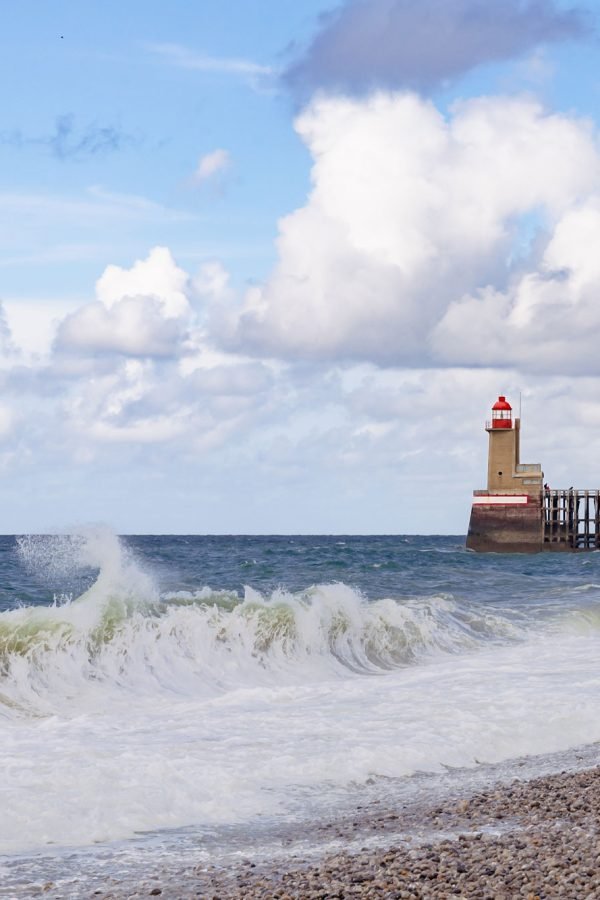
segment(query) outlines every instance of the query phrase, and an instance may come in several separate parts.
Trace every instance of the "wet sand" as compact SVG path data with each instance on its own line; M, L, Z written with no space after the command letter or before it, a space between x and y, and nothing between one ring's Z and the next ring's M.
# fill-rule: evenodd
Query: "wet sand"
M183 871L158 873L136 886L111 885L92 894L104 900L158 896L165 898L244 898L303 898L437 898L462 897L495 900L559 898L600 899L600 767L577 772L566 772L525 781L519 780L436 805L395 808L383 803L357 808L354 816L316 825L324 846L335 841L358 849L325 852L320 856L288 855L269 862L243 861L228 869L202 866ZM68 897L69 893L55 893L49 885L45 896Z

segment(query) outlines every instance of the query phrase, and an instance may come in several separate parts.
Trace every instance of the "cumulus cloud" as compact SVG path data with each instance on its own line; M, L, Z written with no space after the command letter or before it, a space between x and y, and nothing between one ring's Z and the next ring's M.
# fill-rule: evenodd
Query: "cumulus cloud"
M228 151L219 148L201 157L198 162L196 169L192 177L192 183L199 186L212 179L216 176L225 172L231 166L231 158Z
M57 346L72 351L95 353L116 353L133 356L171 356L176 355L186 331L185 324L180 317L169 317L165 315L164 305L159 298L151 296L122 297L108 308L101 302L88 304L64 319L59 328L57 338Z
M191 311L187 296L188 275L177 267L169 251L164 247L153 248L146 260L139 260L128 270L114 265L108 266L96 284L97 301L86 305L64 318L58 328L55 345L59 351L92 354L112 353L143 357L177 355L188 330Z
M47 394L59 404L62 429L68 435L72 454L89 463L102 447L166 445L207 452L221 445L245 427L273 401L270 395L274 382L271 368L261 362L217 351L206 341L202 324L204 307L229 294L227 273L218 262L206 262L194 279L178 267L167 248L155 247L145 259L137 260L130 268L108 265L96 283L96 300L64 316L58 326L53 355L44 363L43 380ZM39 392L39 383L27 386Z
M588 29L583 13L576 9L562 10L551 0L395 0L347 0L340 8L323 17L321 28L304 54L288 68L284 78L300 95L308 95L318 88L363 92L377 87L396 88L431 88L480 64L514 57L542 43L580 37Z
M546 232L559 231L543 256L538 278L546 285L549 274L570 265L578 240L564 237L565 228L592 192L600 190L600 155L589 123L545 110L534 99L493 97L461 103L446 118L430 103L413 94L376 94L365 100L319 97L298 119L296 127L313 155L312 190L305 206L282 220L278 242L279 261L267 284L250 289L240 312L217 324L230 346L259 354L306 359L365 359L376 363L414 366L474 362L466 340L458 338L479 303L481 330L521 271L524 262L516 252L526 225L537 235L528 263L539 266L536 251ZM594 245L587 242L577 251L586 261ZM596 228L587 216L587 229Z
M170 251L165 247L155 247L145 260L137 260L129 270L112 264L108 266L96 284L96 292L99 301L109 308L125 296L154 296L159 298L167 316L179 316L187 314L189 307L186 295L189 275L177 266Z
M228 358L227 362L214 364L200 355L196 360L196 367L183 370L175 360L156 358L114 360L111 366L97 366L83 378L83 373L63 375L62 419L75 445L93 454L97 445L120 444L140 445L168 444L188 454L196 449L219 446L236 432L249 427L260 411L271 404L270 392L274 384L272 373L263 363Z
M518 365L532 371L552 373L600 374L600 357L597 346L597 338L600 331L600 308L598 304L598 286L600 282L600 262L597 251L600 240L600 194L597 193L560 217L546 244L538 268L519 274L504 292L489 287L454 301L432 333L432 344L439 359L447 364L459 359L467 365L495 364Z

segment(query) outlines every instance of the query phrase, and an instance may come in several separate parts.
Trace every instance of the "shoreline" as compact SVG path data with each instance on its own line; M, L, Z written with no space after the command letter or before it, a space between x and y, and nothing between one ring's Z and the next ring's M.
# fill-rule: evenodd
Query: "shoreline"
M600 898L600 764L590 768L508 782L423 806L376 803L356 809L352 817L322 822L316 827L326 846L332 837L344 844L360 843L358 849L327 850L325 845L322 854L296 853L261 861L243 860L229 867L206 865L158 872L134 885L114 884L91 895L106 900L160 896L169 900L193 898L244 900L342 898L392 898L411 900L456 897L496 900L560 898ZM64 887L58 891L46 888L44 896L60 898L76 897Z

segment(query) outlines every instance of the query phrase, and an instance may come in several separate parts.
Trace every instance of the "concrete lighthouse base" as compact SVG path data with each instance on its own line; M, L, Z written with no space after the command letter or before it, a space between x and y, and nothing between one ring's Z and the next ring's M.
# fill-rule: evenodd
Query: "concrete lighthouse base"
M511 498L506 498L506 503L502 503L502 498L497 496L485 496L484 492L477 492L472 508L466 545L468 549L480 552L521 553L536 553L544 550L543 509L541 499L530 497L522 504L511 502Z

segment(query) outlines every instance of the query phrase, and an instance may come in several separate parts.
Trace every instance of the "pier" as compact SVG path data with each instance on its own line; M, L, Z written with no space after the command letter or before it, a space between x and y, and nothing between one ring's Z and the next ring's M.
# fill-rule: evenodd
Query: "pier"
M545 490L543 510L544 529L543 533L544 549L573 551L582 550L600 550L600 489L570 489Z

